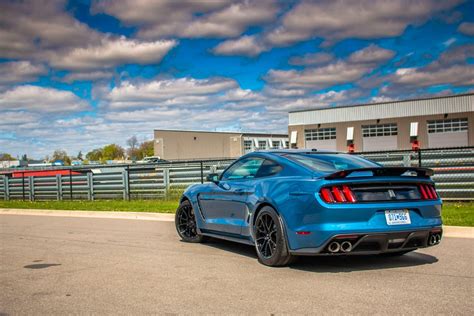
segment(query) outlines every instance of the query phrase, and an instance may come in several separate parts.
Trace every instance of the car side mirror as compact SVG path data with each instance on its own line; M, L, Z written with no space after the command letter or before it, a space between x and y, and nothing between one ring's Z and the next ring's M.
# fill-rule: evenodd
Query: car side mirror
M216 183L216 185L219 181L219 174L217 173L211 173L207 175L206 180L210 182Z

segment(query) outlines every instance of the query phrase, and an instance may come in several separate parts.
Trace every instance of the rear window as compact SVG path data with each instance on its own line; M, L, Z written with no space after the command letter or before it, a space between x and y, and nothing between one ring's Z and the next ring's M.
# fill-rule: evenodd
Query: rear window
M322 173L333 173L338 171L350 169L367 168L373 168L380 167L380 165L376 163L357 156L345 154L288 154L284 156L314 171Z

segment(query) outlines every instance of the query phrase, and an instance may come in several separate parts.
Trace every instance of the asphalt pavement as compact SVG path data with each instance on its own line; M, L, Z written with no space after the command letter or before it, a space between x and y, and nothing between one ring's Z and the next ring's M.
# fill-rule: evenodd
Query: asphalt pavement
M253 247L215 240L205 244L190 244L181 242L175 232L174 223L167 221L15 215L0 215L0 314L158 314L281 314L447 314L472 315L474 311L473 296L474 275L473 270L474 239L444 238L439 246L421 250L397 258L375 257L303 257L290 267L272 268L259 265Z

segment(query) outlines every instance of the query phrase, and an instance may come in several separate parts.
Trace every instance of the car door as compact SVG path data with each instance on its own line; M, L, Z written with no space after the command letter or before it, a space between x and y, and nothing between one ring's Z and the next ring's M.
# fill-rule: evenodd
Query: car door
M248 214L247 199L248 195L253 193L254 187L254 179L264 159L257 157L248 157L238 161L228 168L222 175L218 183L210 186L211 189L198 195L199 204L205 223L203 228L212 231L233 234L239 234Z

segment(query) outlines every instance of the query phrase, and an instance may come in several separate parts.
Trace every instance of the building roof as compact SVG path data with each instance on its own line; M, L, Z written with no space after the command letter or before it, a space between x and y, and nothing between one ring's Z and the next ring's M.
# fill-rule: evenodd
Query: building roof
M224 134L230 134L248 136L271 136L284 137L288 137L288 134L284 133L269 133L253 132L231 131L216 131L196 130L192 130L166 129L154 129L154 131L173 132L182 132L199 133L203 133Z
M379 119L430 115L469 112L474 111L474 93L427 98L396 101L333 107L329 108L311 109L296 111L289 112L289 125L295 125L318 124L368 120Z

